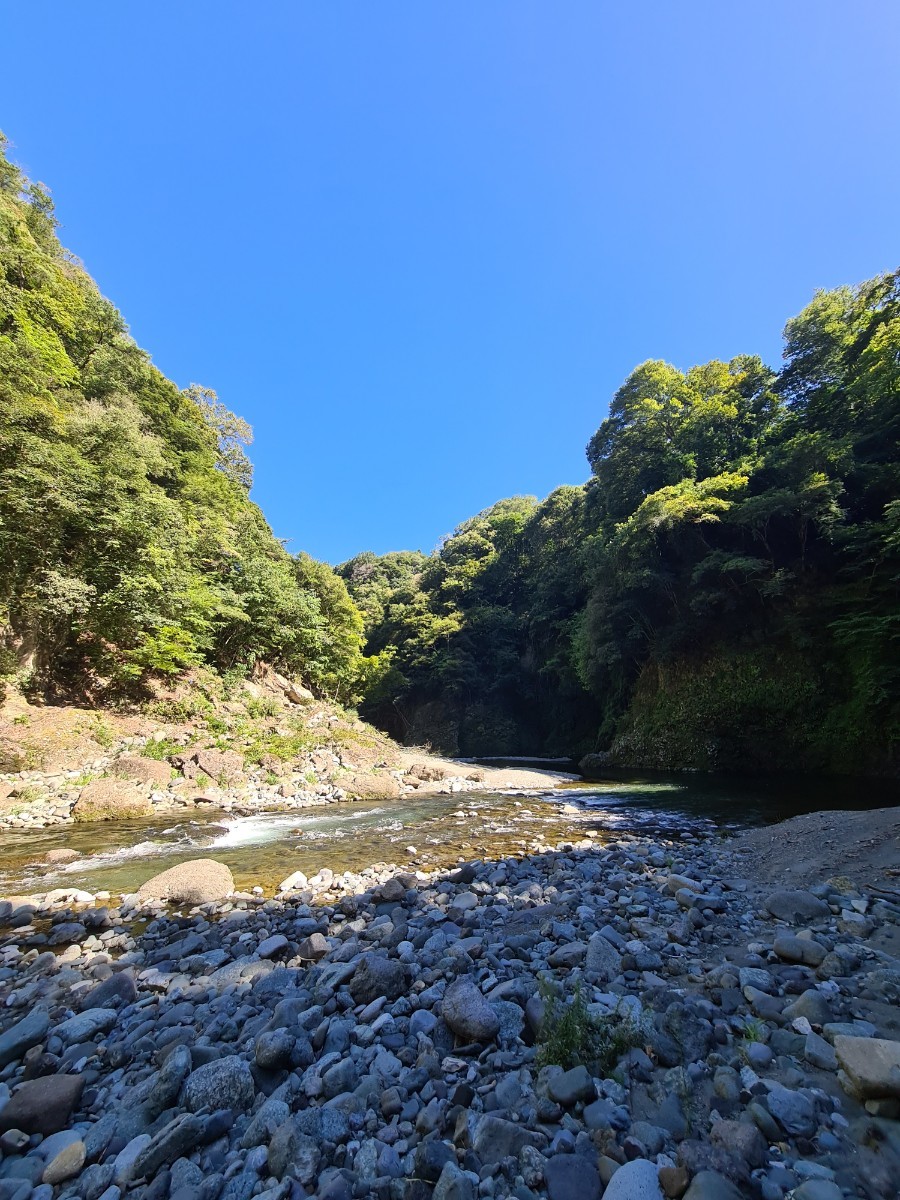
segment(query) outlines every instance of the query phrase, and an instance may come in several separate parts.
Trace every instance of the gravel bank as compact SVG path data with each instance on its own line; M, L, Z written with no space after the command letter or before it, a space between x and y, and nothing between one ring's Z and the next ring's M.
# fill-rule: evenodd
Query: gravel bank
M222 893L229 879L208 868L165 892L205 901L193 907L127 897L118 908L84 896L48 895L42 907L0 907L0 1195L5 1200L297 1200L429 1200L516 1197L520 1200L658 1200L662 1195L690 1200L839 1200L843 1196L895 1198L900 1169L900 1043L890 1021L900 997L900 963L877 946L877 937L898 927L900 906L822 878L807 891L778 891L761 900L740 878L742 859L718 839L663 842L634 838L603 847L563 844L550 853L427 876L384 865L354 876L293 877L278 900ZM567 1038L557 1018L577 996ZM557 1014L547 1016L547 996L555 989Z

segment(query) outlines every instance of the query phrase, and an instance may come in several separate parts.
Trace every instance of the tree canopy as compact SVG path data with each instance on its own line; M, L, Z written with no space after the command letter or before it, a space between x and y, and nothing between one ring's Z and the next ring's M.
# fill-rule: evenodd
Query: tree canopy
M339 569L364 609L369 647L390 657L393 669L368 696L368 714L398 734L433 738L445 748L474 754L614 749L620 758L660 766L806 766L824 769L885 769L900 731L900 272L820 294L786 327L784 365L778 373L750 355L680 370L662 361L643 362L625 381L586 449L592 477L581 487L560 489L539 504L529 498L504 501L462 525L439 550L396 582L382 559L363 555ZM379 579L377 605L365 603L356 565L365 559L369 579Z
M288 555L248 496L253 471L243 448L252 438L248 424L230 412L211 390L193 384L183 391L163 376L129 336L122 317L57 239L52 205L45 187L30 183L0 151L0 629L8 658L31 664L36 683L114 688L156 673L173 673L203 661L221 670L246 670L262 658L328 692L351 699L363 667L360 652L361 621L341 579L326 565Z

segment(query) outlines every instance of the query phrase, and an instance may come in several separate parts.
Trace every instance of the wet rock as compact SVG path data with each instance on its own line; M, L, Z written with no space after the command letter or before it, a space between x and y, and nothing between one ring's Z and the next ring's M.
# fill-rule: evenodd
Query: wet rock
M454 981L447 989L442 1002L441 1011L444 1020L451 1031L466 1042L480 1042L492 1040L499 1032L500 1022L496 1012L486 1000L471 977L465 976Z
M794 924L806 923L830 916L831 910L827 904L809 892L798 890L780 890L769 895L764 902L766 910L777 919Z
M140 902L162 901L198 905L224 899L234 891L234 881L230 870L227 866L212 859L193 859L176 865L164 871L142 884L137 893Z
M249 1109L253 1102L255 1094L255 1087L249 1067L243 1059L234 1054L208 1063L198 1068L188 1076L183 1089L183 1103L190 1112L196 1112L208 1106L213 1109L226 1108L241 1110Z

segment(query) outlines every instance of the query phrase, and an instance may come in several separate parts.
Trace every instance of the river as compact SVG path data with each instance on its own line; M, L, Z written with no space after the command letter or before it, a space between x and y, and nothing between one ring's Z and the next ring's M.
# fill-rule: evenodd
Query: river
M208 855L229 865L240 889L260 885L270 895L281 880L298 869L310 876L325 866L337 873L383 863L409 864L409 869L447 867L465 859L520 854L593 834L601 842L634 832L672 839L684 834L727 833L821 809L862 809L900 805L900 787L891 781L794 778L727 778L697 775L651 775L620 772L601 781L572 784L534 793L471 792L452 795L412 793L392 802L344 803L294 812L238 816L199 810L136 821L68 825L0 835L0 896L66 886L120 893L131 892L149 877L186 858ZM49 867L43 859L49 850L71 848L82 856L69 865Z

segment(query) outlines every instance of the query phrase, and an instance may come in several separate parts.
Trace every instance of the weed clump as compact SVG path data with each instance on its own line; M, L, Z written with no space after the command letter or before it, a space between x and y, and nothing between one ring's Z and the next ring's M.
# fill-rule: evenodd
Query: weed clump
M607 1077L625 1052L644 1043L645 1035L642 1025L631 1013L618 1009L605 1017L590 1013L580 982L576 982L570 999L563 998L553 982L540 980L539 993L544 1004L544 1014L538 1036L538 1066L558 1065L567 1070L583 1064L600 1077Z

